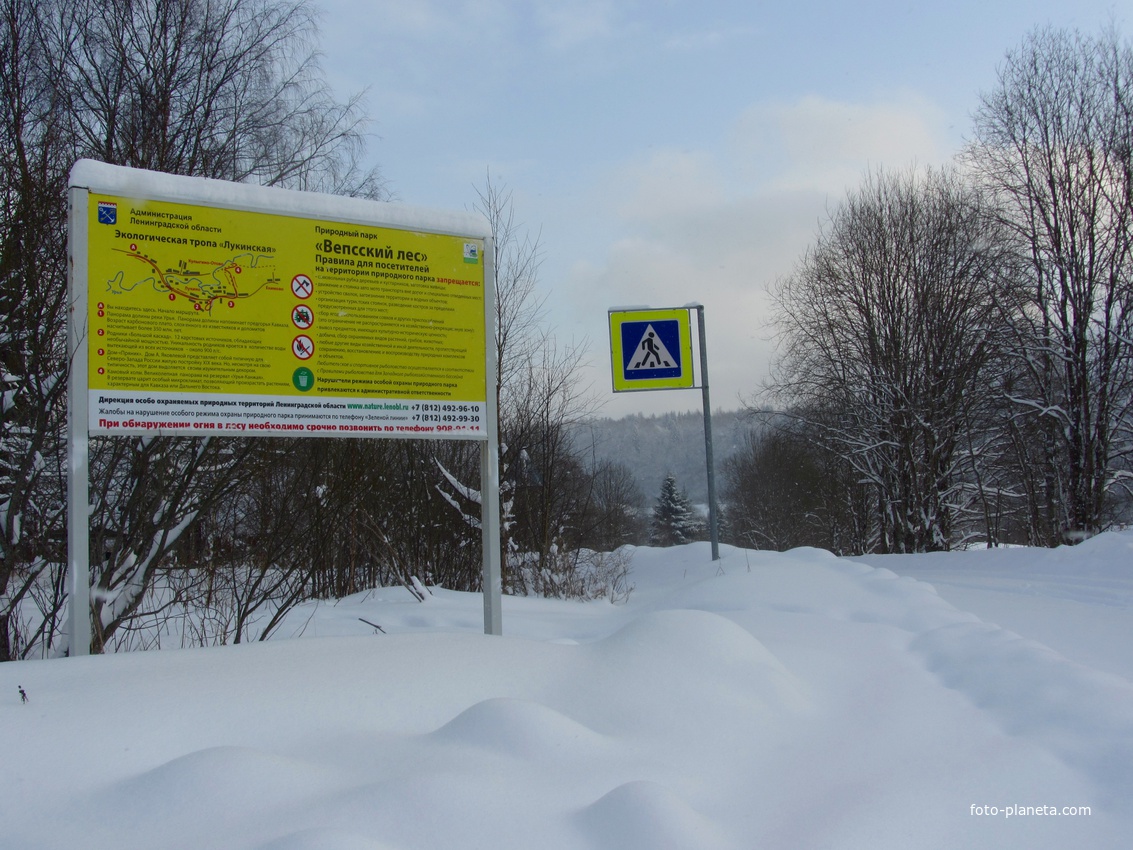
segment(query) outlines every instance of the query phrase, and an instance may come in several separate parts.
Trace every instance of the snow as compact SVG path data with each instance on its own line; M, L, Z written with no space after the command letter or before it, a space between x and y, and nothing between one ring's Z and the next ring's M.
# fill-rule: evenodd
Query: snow
M399 586L296 610L268 644L0 664L0 753L4 753L0 848L246 848L253 850L409 850L413 848L577 848L581 850L803 848L1121 848L1133 845L1133 616L1133 532L1106 534L1077 547L842 559L808 548L781 554L722 548L722 561L711 562L708 543L633 552L634 590L626 605L505 597L503 638L482 635L482 598L435 588L422 604ZM1090 814L1039 814L1086 805Z
M974 551L958 558L950 554L871 556L864 561L931 583L944 599L957 607L1042 642L1067 657L1133 681L1133 647L1114 653L1128 638L1133 579L1133 538L1106 534L1076 546L1050 551L1022 548ZM1113 570L1113 564L1129 565L1125 570Z
M311 192L304 192L197 177L181 176L111 165L94 160L79 159L71 169L68 185L129 198L154 199L238 209L348 223L355 223L487 239L492 237L491 227L482 215L472 212L436 209Z

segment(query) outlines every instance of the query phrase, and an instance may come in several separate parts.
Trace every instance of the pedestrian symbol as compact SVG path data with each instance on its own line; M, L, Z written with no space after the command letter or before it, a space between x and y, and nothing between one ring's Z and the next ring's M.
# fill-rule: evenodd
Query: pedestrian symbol
M644 369L673 368L679 368L680 361L669 352L663 341L659 338L652 324L648 324L645 333L631 355L626 371L636 371Z
M687 388L692 386L691 339L688 309L610 311L610 322L615 391Z

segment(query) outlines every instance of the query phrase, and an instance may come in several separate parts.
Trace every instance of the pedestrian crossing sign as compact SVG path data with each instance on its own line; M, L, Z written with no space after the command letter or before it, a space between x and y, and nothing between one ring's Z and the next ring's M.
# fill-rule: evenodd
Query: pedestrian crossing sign
M694 385L691 348L691 327L689 310L685 308L653 310L609 310L614 392L690 388Z

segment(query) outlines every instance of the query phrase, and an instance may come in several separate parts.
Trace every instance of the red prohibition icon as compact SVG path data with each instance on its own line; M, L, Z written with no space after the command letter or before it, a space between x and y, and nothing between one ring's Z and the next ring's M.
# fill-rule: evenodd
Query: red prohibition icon
M307 360L314 354L314 342L308 335L300 334L293 339L292 346L293 354L298 358L302 360Z
M297 298L304 299L308 298L313 292L313 283L307 275L303 274L298 274L293 277L291 284L293 293Z
M301 330L305 330L311 327L314 322L314 317L312 309L304 304L300 304L293 309L291 315L291 320L296 327Z

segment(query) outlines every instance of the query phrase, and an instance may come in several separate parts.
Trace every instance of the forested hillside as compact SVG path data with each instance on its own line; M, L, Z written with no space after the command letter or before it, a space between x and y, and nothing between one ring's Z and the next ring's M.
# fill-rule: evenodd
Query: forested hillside
M573 427L572 435L578 449L591 463L605 461L623 464L631 470L649 505L655 500L665 477L671 473L695 504L706 504L708 500L705 457L704 420L699 409L687 412L652 415L633 415L618 419L590 419ZM718 411L712 413L713 446L718 492L727 460L743 446L746 434L760 426L755 419L741 411Z

